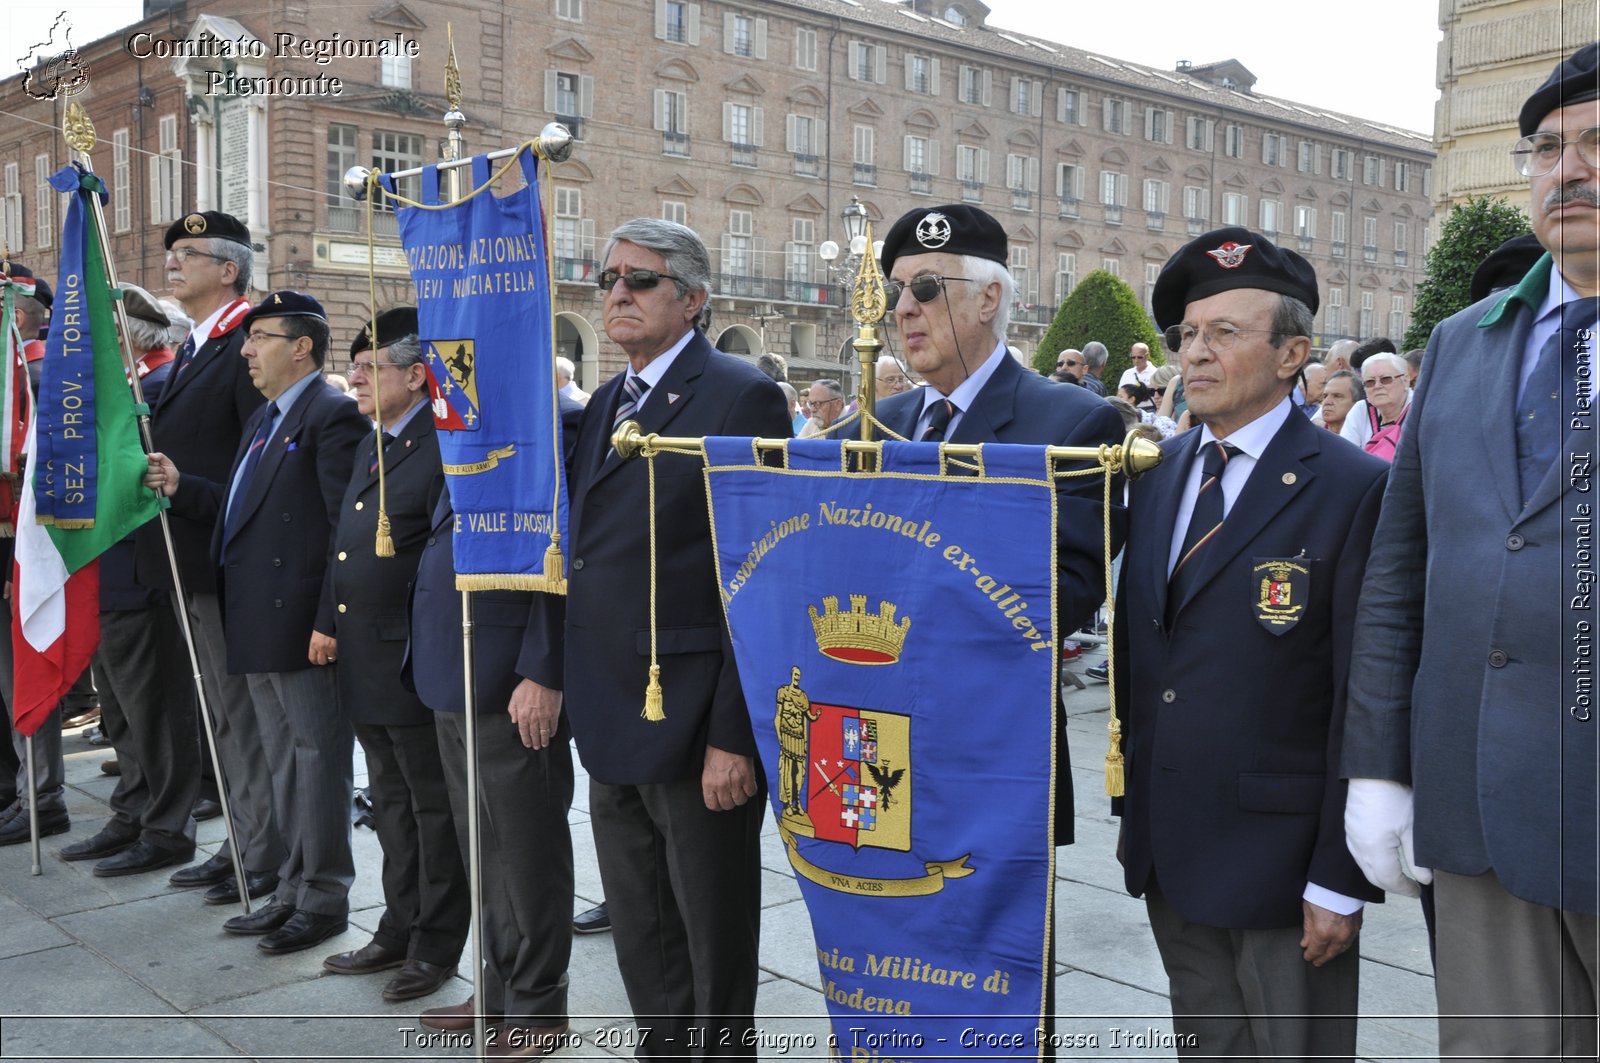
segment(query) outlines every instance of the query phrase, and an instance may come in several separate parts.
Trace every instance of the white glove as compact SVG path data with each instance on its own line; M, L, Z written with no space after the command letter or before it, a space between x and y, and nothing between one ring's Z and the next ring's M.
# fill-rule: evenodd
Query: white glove
M1432 871L1416 863L1413 845L1413 797L1411 788L1393 781L1374 779L1350 779L1345 814L1346 847L1370 882L1390 893L1413 897L1420 896L1421 885L1432 883Z

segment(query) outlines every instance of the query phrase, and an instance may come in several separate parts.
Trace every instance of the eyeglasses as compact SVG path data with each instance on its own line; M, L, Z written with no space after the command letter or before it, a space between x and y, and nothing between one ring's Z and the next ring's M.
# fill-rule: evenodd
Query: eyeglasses
M168 257L177 259L182 264L187 264L192 258L205 258L220 262L230 261L224 257L187 247L169 249L167 253Z
M1600 126L1580 131L1575 140L1563 140L1560 135L1552 132L1540 132L1521 138L1510 152L1519 173L1526 177L1543 176L1553 171L1558 165L1567 145L1576 145L1581 159L1591 166L1600 165L1600 150L1596 147L1600 139Z
M1188 348L1198 336L1202 337L1206 347L1214 352L1223 353L1232 349L1240 335L1246 333L1260 333L1275 334L1273 329L1242 329L1219 323L1209 323L1201 330L1189 325L1177 325L1167 328L1162 335L1168 350L1175 353Z
M1057 369L1075 367L1083 363L1074 360L1065 360L1057 362Z
M901 294L908 287L917 302L926 304L934 300L944 288L947 281L967 281L969 278L924 274L913 278L910 282L890 281L886 283L884 289L888 307L892 308L897 305Z
M1367 388L1379 387L1386 388L1400 378L1398 374L1393 374L1389 375L1382 375L1371 378L1363 378L1363 385Z
M378 363L370 361L353 361L351 368L352 374L359 373L366 375L371 373L376 368L404 368L395 363L387 362Z
M623 272L608 269L599 274L598 285L601 290L609 292L620 279L629 291L638 291L654 289L663 279L678 281L677 277L657 271L645 269L639 269Z
M247 340L254 344L262 342L265 338L272 337L292 340L299 337L286 334L256 330L247 334Z

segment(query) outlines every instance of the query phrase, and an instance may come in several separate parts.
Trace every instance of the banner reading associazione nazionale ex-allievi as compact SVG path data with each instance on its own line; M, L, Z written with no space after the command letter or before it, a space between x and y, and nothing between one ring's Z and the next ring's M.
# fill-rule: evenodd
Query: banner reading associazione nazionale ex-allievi
M841 1056L861 1058L873 1049L896 1060L956 1056L1039 1057L1053 864L1051 808L1057 655L1054 618L1055 498L1043 447L986 446L983 477L939 475L937 445L886 443L882 474L841 474L840 442L789 442L787 469L759 466L747 439L707 439L708 481L722 598L780 832L812 920L824 992Z
M430 376L430 399L455 520L454 556L458 587L464 590L502 589L564 591L564 583L555 577L567 511L555 380L549 276L537 181L538 161L526 146L518 156L527 185L503 197L487 189L491 175L487 156L470 160L471 187L482 190L453 204L440 205L438 167L423 169L421 206L400 206L397 219L418 299L419 330ZM381 177L385 190L393 193L393 180Z

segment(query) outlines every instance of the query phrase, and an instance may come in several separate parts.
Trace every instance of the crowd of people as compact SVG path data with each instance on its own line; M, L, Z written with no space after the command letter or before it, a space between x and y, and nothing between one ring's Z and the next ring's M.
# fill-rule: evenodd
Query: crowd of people
M1537 258L1436 329L1425 354L1401 355L1387 339L1311 351L1319 281L1304 257L1240 226L1199 235L1168 260L1153 289L1153 318L1176 365L1161 368L1139 344L1109 401L1102 342L1060 352L1055 382L1024 368L1004 343L1015 295L1004 226L970 204L918 207L893 223L880 256L901 352L877 362L875 417L898 438L950 443L1118 444L1131 424L1160 439L1164 460L1106 514L1094 479L1065 480L1058 492L1057 613L1063 633L1090 623L1104 603L1103 550L1123 553L1112 627L1126 779L1117 856L1166 966L1179 1051L1214 1056L1351 1058L1358 1024L1360 925L1365 904L1424 891L1436 940L1441 1052L1458 1057L1595 1057L1597 746L1586 696L1566 702L1564 632L1595 619L1587 592L1564 609L1563 521L1580 481L1560 456L1600 305L1600 89L1594 44L1565 59L1523 105L1515 159L1531 183ZM380 992L392 1002L435 993L457 968L468 930L465 672L446 488L415 307L389 308L350 341L352 401L323 374L334 336L315 296L283 289L250 303L251 233L233 216L209 210L184 217L165 234L171 304L129 287L130 336L154 421L145 485L169 498L173 562L154 522L104 558L97 691L121 772L107 825L58 851L108 877L178 867L169 881L210 903L266 902L221 924L268 955L311 949L348 928L353 741L366 755L386 910L369 943L323 961L332 975L394 972ZM610 233L598 277L605 330L629 364L589 395L557 367L569 503L567 594L483 591L471 596L482 867L484 996L423 1012L425 1027L466 1031L479 1013L502 1030L491 1056L540 1057L562 1044L568 1021L573 892L573 746L588 773L591 823L619 969L639 1029L638 1057L753 1053L766 785L725 630L698 459L664 454L653 486L661 569L652 606L646 468L610 447L618 423L676 436L829 436L856 410L836 378L793 387L780 358L756 365L714 349L700 328L712 264L701 237L677 223L641 217ZM36 747L40 833L68 831L59 767L62 706ZM221 783L236 845L194 864L196 807ZM638 711L651 674L635 633L654 628L673 667L660 721ZM183 630L192 632L222 773L209 779ZM24 772L10 764L0 846L29 836ZM1056 772L1055 843L1073 841L1072 772ZM49 289L18 298L25 329L44 326ZM1067 764L1065 711L1058 712L1058 763ZM394 556L372 545L386 524Z

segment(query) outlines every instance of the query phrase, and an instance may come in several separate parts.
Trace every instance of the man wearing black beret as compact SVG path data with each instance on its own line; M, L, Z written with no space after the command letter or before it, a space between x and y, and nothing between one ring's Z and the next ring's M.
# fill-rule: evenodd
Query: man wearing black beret
M1382 496L1386 464L1313 425L1293 408L1290 395L1309 351L1318 280L1306 260L1243 228L1227 228L1202 235L1179 250L1164 267L1153 290L1154 318L1181 364L1189 411L1200 426L1163 443L1163 464L1130 485L1130 527L1115 617L1117 704L1123 713L1126 783L1119 850L1129 893L1143 898L1170 983L1174 1031L1196 1055L1260 1058L1351 1057L1356 1045L1358 934L1364 902L1381 900L1346 850L1343 828L1344 786L1337 772L1355 599Z
M350 378L360 413L379 424L358 447L334 531L328 606L321 612L332 624L313 633L312 658L336 659L340 702L365 753L376 829L383 851L382 880L385 908L369 944L324 959L323 968L333 974L359 975L399 968L382 992L385 1001L403 1001L430 994L454 973L468 930L469 896L432 712L401 680L401 666L407 646L407 605L436 505L445 487L415 306L401 306L377 314L375 341L370 321L352 342ZM380 516L387 516L394 553L381 557L375 549ZM377 447L383 445L382 494Z
M1597 970L1600 966L1600 805L1592 676L1597 613L1593 585L1594 337L1600 325L1600 44L1590 43L1563 60L1523 105L1511 161L1530 182L1532 224L1543 254L1509 283L1437 325L1428 343L1423 376L1402 433L1361 599L1343 768L1350 781L1346 825L1351 849L1373 884L1412 897L1431 880L1436 910L1440 1055L1452 1058L1596 1058Z
M245 678L260 743L256 758L265 762L271 778L272 811L286 850L273 903L223 924L231 934L261 935L258 948L273 955L309 948L345 930L354 865L350 845L349 801L353 786L352 730L338 703L333 656L320 649L316 632L332 630L334 603L326 590L331 538L358 444L371 428L352 403L321 377L330 332L321 304L301 292L279 291L267 296L243 318L243 354L251 379L268 401L248 421L230 473L216 481L179 469L166 454L151 453L145 483L173 499L173 512L212 526L211 553L221 589L228 672Z

